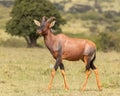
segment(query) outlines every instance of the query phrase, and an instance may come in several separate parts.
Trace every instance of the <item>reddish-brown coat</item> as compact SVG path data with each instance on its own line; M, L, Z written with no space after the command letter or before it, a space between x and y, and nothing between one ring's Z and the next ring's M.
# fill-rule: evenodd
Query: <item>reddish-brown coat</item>
M63 34L54 35L51 31L50 33L50 30L48 30L48 34L45 36L44 37L45 43L47 47L50 51L54 58L57 58L57 55L56 55L58 51L58 45L59 43L57 42L61 42L60 43L62 47L62 59L73 61L80 60L78 59L83 59L83 56L86 55L92 55L88 53L89 54L85 53L85 48L88 46L92 46L90 47L94 49L95 52L96 48L96 47L94 43L86 39L71 38Z

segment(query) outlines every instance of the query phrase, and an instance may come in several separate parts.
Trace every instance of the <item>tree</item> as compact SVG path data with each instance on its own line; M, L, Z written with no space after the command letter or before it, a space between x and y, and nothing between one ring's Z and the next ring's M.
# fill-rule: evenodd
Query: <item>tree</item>
M21 36L19 37L24 37L27 43L28 47L34 47L38 45L37 42L38 37L39 39L39 35L36 34L36 29L37 29L34 23L33 24L33 19L41 20L42 17L45 16L49 17L54 16L57 18L57 22L54 28L55 30L56 28L57 32L60 32L61 31L60 26L60 24L64 24L65 22L65 20L61 18L60 14L59 13L51 2L47 0L15 0L15 2L13 8L11 12L11 16L12 18L7 22L6 27L6 32L10 33L12 35Z

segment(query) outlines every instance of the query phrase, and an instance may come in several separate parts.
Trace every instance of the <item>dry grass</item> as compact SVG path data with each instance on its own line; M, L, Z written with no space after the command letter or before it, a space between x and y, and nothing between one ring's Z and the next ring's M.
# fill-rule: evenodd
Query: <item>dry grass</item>
M94 74L91 74L91 75L88 82L86 91L82 93L79 90L85 78L85 73L84 64L80 61L74 62L64 61L64 63L66 70L67 79L70 87L70 91L65 91L64 89L62 76L60 74L59 69L54 79L53 86L51 91L46 91L46 88L48 84L50 78L50 74L51 70L50 66L54 64L55 62L54 60L47 49L40 49L34 48L36 49L18 48L8 48L0 47L0 74L1 72L0 79L0 90L1 96L81 96L119 96L120 94L120 80L119 82L120 76L120 69L119 71L120 63L120 59L119 61L120 56L119 53L113 52L106 53L100 52L98 52L97 57L96 64L99 69L100 78L103 85L103 91L99 92L97 88L95 79Z
M55 77L53 84L52 90L50 91L46 91L46 88L48 84L50 77L51 68L49 67L52 66L55 62L55 61L52 57L47 49L38 49L36 48L32 49L24 48L25 44L24 39L15 37L11 38L11 36L5 33L4 32L5 24L9 18L9 14L10 9L0 9L1 14L0 16L3 18L0 18L0 74L0 96L119 96L120 94L120 69L119 71L120 65L120 53L115 52L111 52L107 53L99 52L97 54L97 59L95 63L99 70L100 77L103 87L103 91L99 92L97 88L94 74L92 73L89 79L87 86L86 91L82 93L82 92L79 91L85 78L85 67L83 63L81 61L73 62L64 61L64 66L65 64L67 78L70 88L70 90L66 91L64 89L62 76L60 74L59 69ZM83 32L87 32L88 30L89 29L84 29L81 23L83 23L82 21L80 22L78 21L73 24L73 20L72 23L68 21L67 25L63 26L62 27L63 31L72 33ZM116 9L118 9L118 5L117 3ZM43 44L42 40L39 41ZM79 0L75 1L79 2ZM74 29L72 28L74 25ZM77 29L74 31L72 30ZM76 0L71 0L74 1Z

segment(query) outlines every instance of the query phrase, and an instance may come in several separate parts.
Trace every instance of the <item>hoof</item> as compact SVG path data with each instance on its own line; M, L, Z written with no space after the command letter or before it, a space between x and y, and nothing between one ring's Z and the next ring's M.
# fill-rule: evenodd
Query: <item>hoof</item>
M51 90L51 86L48 86L47 89L49 92Z
M84 92L85 88L86 87L82 87L80 90L80 92Z
M69 89L70 88L66 85L65 87L65 91L68 91Z
M80 92L84 92L84 89L80 89Z
M101 84L98 86L100 92L101 90L102 92L102 85Z
M68 91L69 90L68 86L66 89L65 87L65 91Z
M102 88L99 88L99 91L102 91Z

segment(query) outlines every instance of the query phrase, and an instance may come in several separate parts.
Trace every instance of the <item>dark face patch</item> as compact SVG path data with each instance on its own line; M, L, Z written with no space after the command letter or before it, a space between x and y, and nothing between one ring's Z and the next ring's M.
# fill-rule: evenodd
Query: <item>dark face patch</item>
M44 21L43 24L42 22L40 28L39 26L37 30L41 30L42 31L45 27L46 24L45 23Z
M38 34L42 34L42 35L46 34L46 28L47 30L46 24L47 26L46 22L42 22L40 27L37 28L37 32Z

